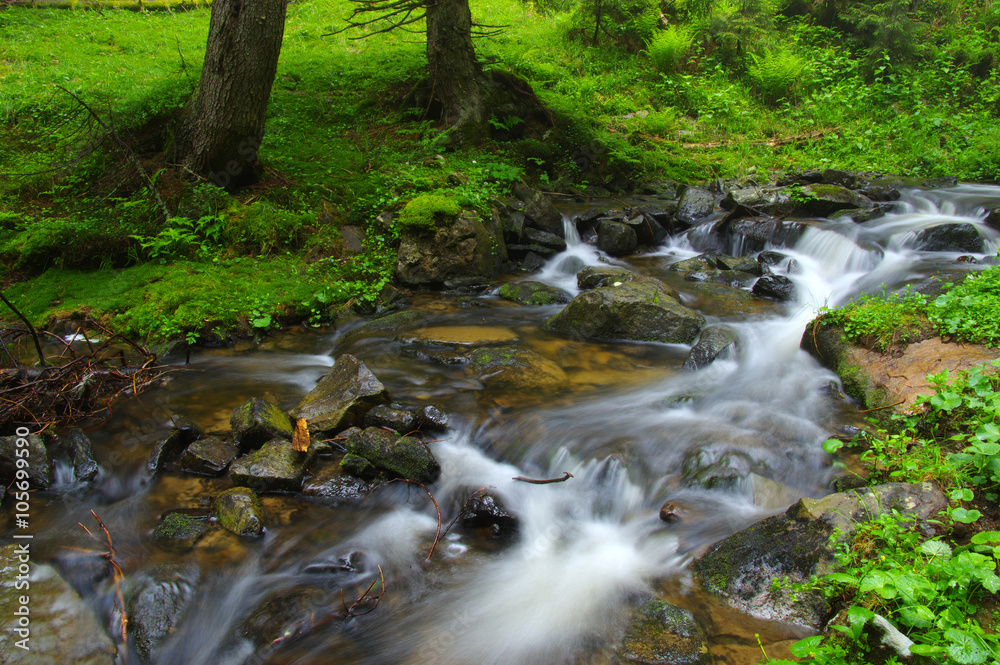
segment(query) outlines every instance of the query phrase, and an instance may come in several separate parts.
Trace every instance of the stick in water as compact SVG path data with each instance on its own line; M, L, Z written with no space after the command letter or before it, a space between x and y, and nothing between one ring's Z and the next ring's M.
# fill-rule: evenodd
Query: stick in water
M547 479L532 479L521 476L513 477L513 480L536 484L547 484L563 482L575 476L568 472L564 472L564 476L559 478Z

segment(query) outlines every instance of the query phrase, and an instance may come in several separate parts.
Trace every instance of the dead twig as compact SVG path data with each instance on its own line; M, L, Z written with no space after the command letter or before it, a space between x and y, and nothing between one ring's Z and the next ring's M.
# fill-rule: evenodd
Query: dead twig
M521 476L512 477L513 480L534 484L547 484L564 482L575 476L568 472L564 472L563 476L559 478L547 479L532 479Z
M76 551L93 554L105 560L111 568L115 591L115 606L120 616L120 631L121 645L120 652L123 664L127 656L127 629L128 621L122 589L125 576L121 567L117 561L113 541L109 530L95 511L91 510L91 514L97 522L103 535L103 544L107 545L107 550L103 552L86 551L73 548L66 548ZM95 536L83 523L78 524L91 538L100 543L101 539Z

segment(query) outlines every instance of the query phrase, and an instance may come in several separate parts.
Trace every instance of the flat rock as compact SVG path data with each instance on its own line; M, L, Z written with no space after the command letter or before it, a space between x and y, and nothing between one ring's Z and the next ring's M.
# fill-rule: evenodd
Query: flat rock
M364 459L377 468L395 476L423 483L433 483L440 474L440 466L426 445L413 438L403 436L377 428L369 428L362 431L352 429L345 443L346 452Z
M313 460L315 455L312 449L306 452L299 452L293 449L290 442L283 439L272 439L256 451L234 461L230 466L229 477L236 486L248 487L258 492L295 492L300 489L307 467Z
M557 364L531 349L511 345L476 349L470 356L471 369L486 388L527 390L550 387L563 384L568 380L566 374Z
M616 650L619 660L626 663L635 663L643 665L702 665L710 662L706 633L694 619L690 612L656 599L651 599L635 611L621 644Z
M405 335L405 341L429 344L456 345L467 345L472 346L502 343L515 341L519 338L516 333L509 328L498 326L442 326L417 329Z
M377 405L389 402L389 396L385 388L363 363L350 354L343 354L337 358L334 365L311 392L306 395L292 413L293 419L306 418L311 433L335 433L353 425L360 424L368 410Z
M200 439L188 446L181 458L181 467L187 472L201 475L216 476L223 474L239 453L236 444L214 436L210 436Z
M564 291L540 282L527 281L504 284L499 290L498 294L502 299L530 306L541 306L568 303L571 299L570 295Z

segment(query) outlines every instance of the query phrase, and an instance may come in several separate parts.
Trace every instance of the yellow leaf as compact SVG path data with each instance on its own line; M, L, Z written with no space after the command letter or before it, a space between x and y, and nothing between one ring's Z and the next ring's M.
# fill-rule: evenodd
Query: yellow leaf
M295 451L300 452L306 452L310 445L310 436L307 427L307 420L303 418L299 418L296 423L292 441L292 446Z

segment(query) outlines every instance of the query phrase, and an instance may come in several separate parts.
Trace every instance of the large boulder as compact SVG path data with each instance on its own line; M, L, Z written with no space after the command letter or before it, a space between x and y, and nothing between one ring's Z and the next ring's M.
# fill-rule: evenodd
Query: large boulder
M823 217L828 217L837 211L849 209L869 209L873 207L873 202L863 195L841 186L833 184L812 184L801 188L801 193L797 205L797 209L801 214Z
M686 187L680 197L675 215L675 219L685 225L690 225L709 216L715 209L715 196L707 190L693 187Z
M19 572L25 553L33 557L32 546L27 540L0 547L0 662L10 665L114 665L116 650L103 625L67 581L62 578L52 566L32 560L30 577L26 578L31 590L17 588ZM21 601L29 596L29 605Z
M678 343L691 343L705 323L704 317L680 304L667 289L651 279L598 288L581 293L565 308L546 322L544 327L548 331L592 339L607 340L623 339L627 340Z
M812 575L820 576L836 570L835 550L849 540L861 524L896 510L925 521L948 505L945 496L931 483L890 483L860 490L833 494L818 499L804 498L793 505L784 513L770 517L720 542L693 565L704 589L720 597L727 605L759 619L783 621L817 630L826 623L830 609L817 592L803 591L793 593L784 588L773 589L773 580L786 578L793 583L806 583Z
M711 661L708 651L707 636L690 612L656 599L650 599L635 611L622 642L616 650L620 662L644 665L700 665Z
M925 251L935 251L973 253L982 253L984 249L984 239L975 226L968 223L945 223L922 230L917 235L915 242L917 249Z
M467 211L458 215L452 222L440 224L436 229L430 230L417 228L403 231L401 239L395 274L399 282L409 286L440 286L452 280L466 278L490 278L497 273L506 254L502 233L497 229L493 232L481 221L475 212Z
M232 411L230 418L230 424L234 441L242 453L257 449L266 442L275 438L291 439L293 435L293 426L287 415L273 402L256 398L251 398Z
M495 347L485 347L474 350L470 355L470 366L477 377L486 388L527 390L563 385L568 380L563 370L555 363L531 349L510 345Z
M623 282L640 281L644 278L639 275L624 268L608 265L586 266L577 273L577 285L582 290L586 290L613 285L616 282Z
M352 355L344 354L337 358L334 365L311 392L307 394L292 412L294 419L305 418L308 422L309 430L314 433L334 433L363 422L364 415L374 406L390 402L385 388L364 364Z
M795 287L793 282L788 277L781 275L769 274L763 276L755 282L751 290L754 295L771 298L781 301L791 301L795 296Z
M525 224L560 237L564 236L563 218L562 214L554 205L549 197L537 191L527 204L524 210Z
M440 465L425 444L415 439L377 428L369 428L364 430L352 429L346 437L345 449L348 454L362 458L378 469L387 472L393 476L407 479L422 483L433 483L440 474Z
M305 452L296 451L288 440L277 438L266 443L258 450L237 459L230 466L229 476L234 485L251 488L257 492L295 492L300 489L307 468L315 456L313 448Z
M780 216L789 214L794 208L791 194L792 190L787 187L751 187L747 188L731 190L721 202L721 207L740 217L749 216L757 217L761 215Z
M620 222L604 220L598 224L598 233L597 248L613 257L621 257L635 253L638 243L637 235L634 229L630 226Z

